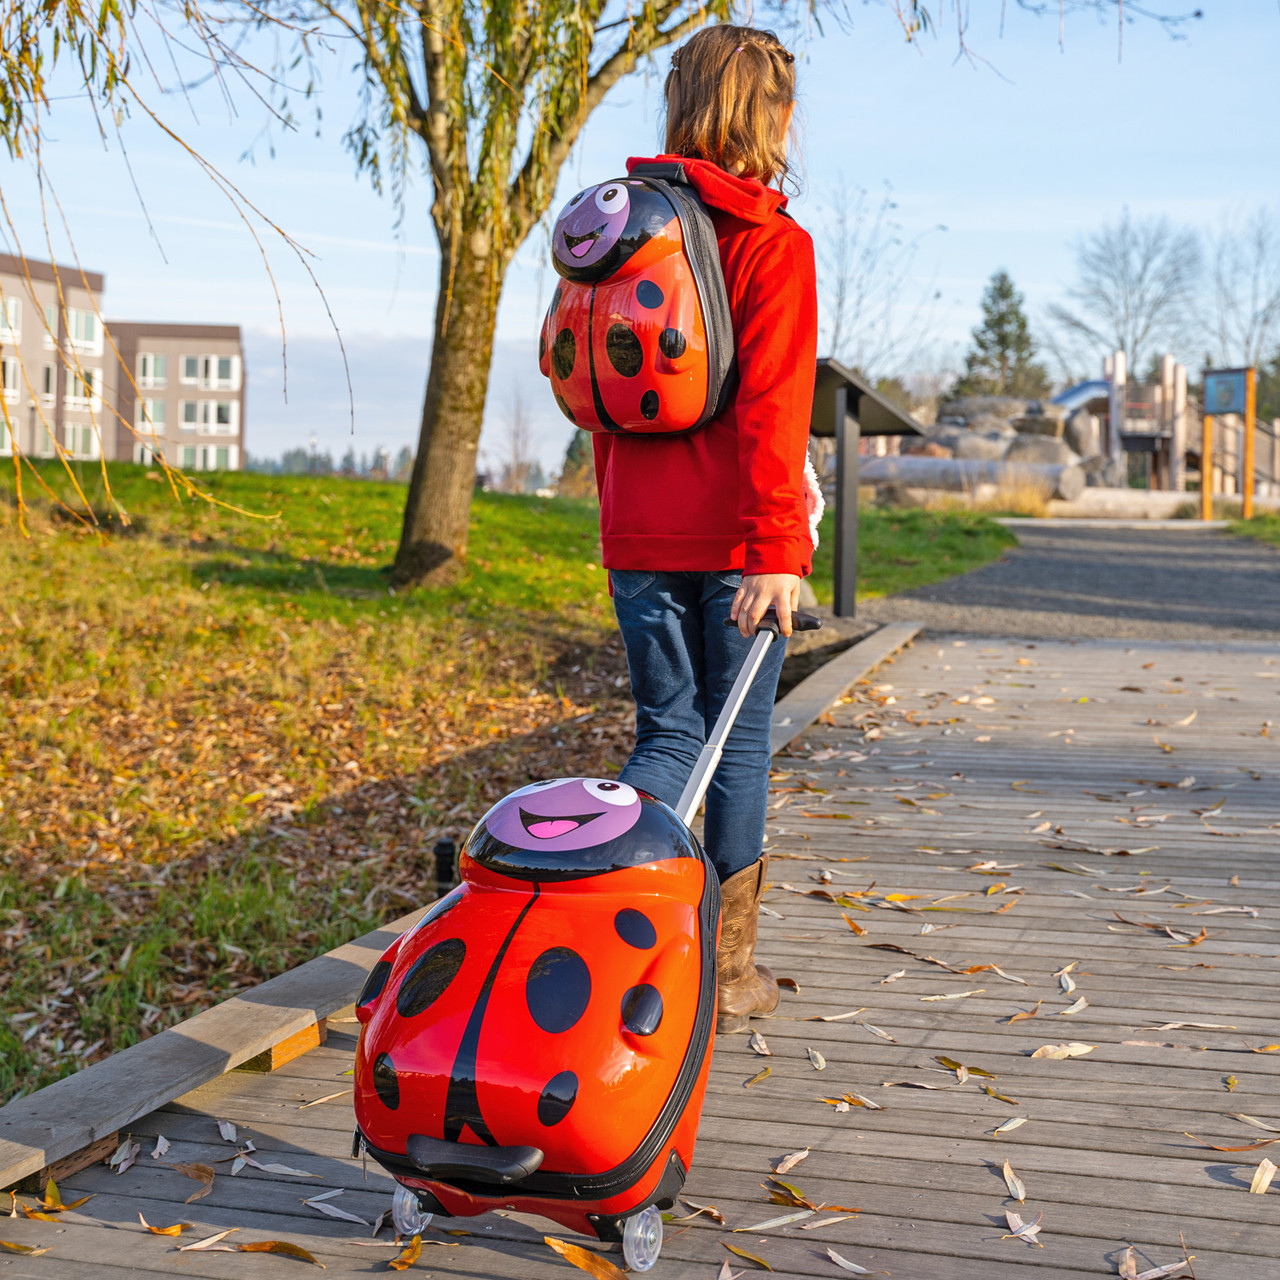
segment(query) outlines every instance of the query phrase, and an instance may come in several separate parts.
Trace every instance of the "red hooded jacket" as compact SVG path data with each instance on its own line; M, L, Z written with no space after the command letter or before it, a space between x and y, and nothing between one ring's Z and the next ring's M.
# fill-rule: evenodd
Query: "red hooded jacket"
M668 571L712 571L737 568L747 574L811 572L813 550L802 487L816 363L817 315L814 251L811 237L781 211L787 198L756 181L733 176L707 161L664 155L657 160L679 160L707 206L715 226L735 333L739 386L723 415L686 437L598 433L593 436L605 568ZM627 170L648 160L631 158Z

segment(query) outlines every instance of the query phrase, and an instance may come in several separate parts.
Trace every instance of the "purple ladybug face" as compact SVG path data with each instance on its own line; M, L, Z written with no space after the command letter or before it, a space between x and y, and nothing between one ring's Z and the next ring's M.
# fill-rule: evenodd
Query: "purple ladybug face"
M604 844L629 832L640 818L642 806L639 794L628 784L608 780L574 778L532 784L509 795L490 810L483 821L491 835L515 849L569 852Z
M569 268L587 268L599 263L617 244L626 227L631 205L629 183L615 181L595 186L575 195L561 212L554 227L552 243L553 253L560 263Z

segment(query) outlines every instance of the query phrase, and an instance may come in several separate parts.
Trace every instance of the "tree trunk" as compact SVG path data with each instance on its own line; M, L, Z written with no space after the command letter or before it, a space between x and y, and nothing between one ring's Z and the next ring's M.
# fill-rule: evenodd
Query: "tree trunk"
M475 482L477 450L483 419L501 283L492 276L503 268L490 260L488 236L479 231L460 237L462 245L451 280L447 245L442 247L434 341L422 412L419 442L407 497L401 538L392 573L395 584L444 584L457 576L466 551L471 500ZM473 249L482 247L487 251L477 256Z

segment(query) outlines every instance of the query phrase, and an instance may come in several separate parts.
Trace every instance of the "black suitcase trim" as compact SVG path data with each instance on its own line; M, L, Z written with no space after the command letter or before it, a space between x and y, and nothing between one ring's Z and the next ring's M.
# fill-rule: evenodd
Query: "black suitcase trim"
M700 909L703 942L699 1005L692 1036L677 1079L653 1127L632 1154L618 1166L599 1174L583 1175L539 1170L526 1178L501 1187L462 1179L429 1179L470 1195L501 1201L516 1197L600 1201L627 1191L655 1161L672 1134L691 1097L709 1047L716 1011L716 944L720 905L720 886L714 869L702 853L706 879ZM371 1145L357 1127L354 1146L360 1147L395 1177L417 1179L425 1176L406 1154L384 1151Z

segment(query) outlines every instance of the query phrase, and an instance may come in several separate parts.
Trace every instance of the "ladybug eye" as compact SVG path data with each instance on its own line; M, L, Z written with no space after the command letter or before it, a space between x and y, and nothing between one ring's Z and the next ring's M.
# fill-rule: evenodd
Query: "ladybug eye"
M588 793L594 798L610 805L624 807L637 803L638 796L634 788L624 783L600 780L585 780L584 786Z
M595 203L602 212L609 213L614 213L626 207L629 200L625 191L620 185L611 185L600 190L595 197Z
M572 207L581 201L586 192L579 192L569 200L568 207Z

